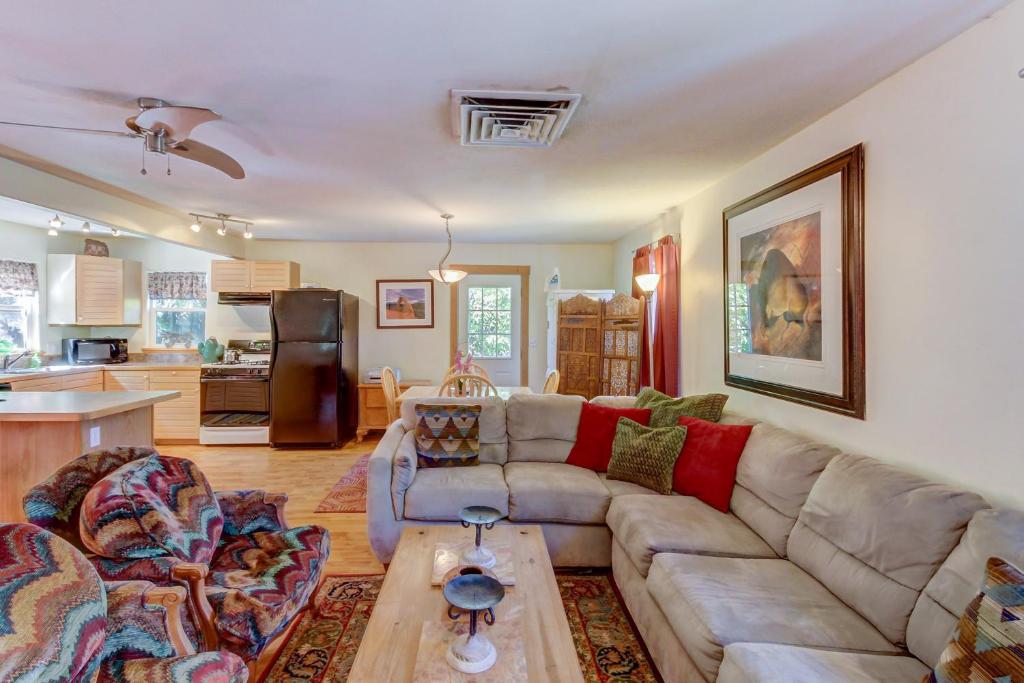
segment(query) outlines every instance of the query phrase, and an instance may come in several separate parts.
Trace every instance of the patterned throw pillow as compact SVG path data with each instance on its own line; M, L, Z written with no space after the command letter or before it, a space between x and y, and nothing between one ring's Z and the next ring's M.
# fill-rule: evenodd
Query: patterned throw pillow
M674 398L647 386L638 394L635 404L636 408L650 408L652 412L650 423L650 427L667 427L676 425L680 417L685 416L697 418L712 422L719 422L729 395L715 393Z
M482 406L477 404L417 404L415 408L416 420L415 440L418 466L426 468L477 465L479 454L479 422Z
M627 418L619 418L612 449L612 456L608 466L607 478L632 482L663 494L671 494L674 468L682 450L688 429L684 426L677 426L656 428L644 426Z
M985 583L981 591L967 607L961 618L953 639L942 654L934 671L923 680L941 683L973 683L977 681L1024 681L1024 573L1009 563L998 558L990 558L987 563Z

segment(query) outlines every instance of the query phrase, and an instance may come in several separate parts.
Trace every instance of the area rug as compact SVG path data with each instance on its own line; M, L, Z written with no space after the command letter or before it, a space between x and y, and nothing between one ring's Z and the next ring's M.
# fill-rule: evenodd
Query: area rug
M384 577L372 576L329 576L313 599L314 609L305 612L263 677L261 683L285 683L300 682L329 683L346 681ZM607 573L565 573L556 576L586 683L656 683L660 680L641 643Z
M320 513L359 513L366 512L366 501L368 462L372 454L365 454L356 461L347 473L338 480L327 495L320 503L315 512Z

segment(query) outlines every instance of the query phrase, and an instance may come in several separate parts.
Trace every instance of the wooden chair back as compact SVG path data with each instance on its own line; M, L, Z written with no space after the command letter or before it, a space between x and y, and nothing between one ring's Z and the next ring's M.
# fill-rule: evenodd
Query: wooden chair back
M388 417L388 425L394 423L399 417L397 405L397 398L399 394L399 387L393 370L389 367L384 367L381 371L381 381Z
M560 382L560 373L556 368L548 375L544 384L542 393L547 394L551 394L558 393L558 390Z
M470 363L463 371L464 374L472 374L481 376L489 380L489 375L485 368L475 363ZM459 373L456 366L452 365L445 374L445 378Z
M439 390L438 396L465 397L479 397L498 396L496 387L485 377L477 374L453 374L446 377Z

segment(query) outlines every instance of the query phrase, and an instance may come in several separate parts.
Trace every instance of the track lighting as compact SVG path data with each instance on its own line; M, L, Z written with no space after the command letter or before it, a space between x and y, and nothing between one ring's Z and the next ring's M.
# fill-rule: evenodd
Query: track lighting
M194 220L190 226L190 230L195 233L199 233L201 229L201 219L197 216L193 216Z
M216 231L218 235L222 237L226 235L227 231L225 220L222 216L221 221L221 226Z
M111 231L111 236L114 237L118 237L121 235L121 231L117 228L112 228Z
M253 235L251 231L250 230L248 225L246 225L243 235L244 239L252 239Z
M251 230L252 222L233 218L229 214L223 213L218 213L214 215L192 213L188 214L194 219L189 228L194 232L199 233L202 227L202 219L207 219L214 222L214 226L218 220L220 224L215 230L217 236L226 237L228 233L227 222L240 224L244 230L242 236L246 239L252 239L254 236Z
M51 228L59 228L63 226L65 222L59 217L56 213L52 219L50 219L49 224Z
M88 221L84 221L81 227L81 231L84 233L90 233L91 231L91 225Z
M47 234L51 237L57 237L59 233L58 233L57 229L51 227L50 229L49 227Z

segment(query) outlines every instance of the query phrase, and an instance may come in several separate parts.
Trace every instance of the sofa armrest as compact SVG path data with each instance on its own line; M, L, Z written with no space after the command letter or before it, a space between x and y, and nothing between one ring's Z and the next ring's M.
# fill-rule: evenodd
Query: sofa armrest
M207 651L213 651L219 648L219 634L217 630L215 614L206 594L206 579L209 573L209 566L199 563L179 563L172 571L172 578L181 583L187 588L189 608L193 621L199 629L202 641L202 650Z
M183 612L187 603L187 590L181 586L165 586L159 587L148 581L118 581L104 583L107 599L107 611L108 621L105 658L130 659L150 657L168 657L194 654L197 650L185 632ZM147 638L141 638L137 635L140 630L146 632Z
M371 544L377 557L383 562L389 562L401 530L401 508L396 508L392 496L394 460L406 432L401 420L396 420L389 427L371 455L368 465L367 482L367 508L368 530Z
M228 536L238 536L263 531L277 532L287 529L284 507L288 500L287 493L268 493L262 490L239 490L237 491L217 491L215 494L224 519L224 534Z

